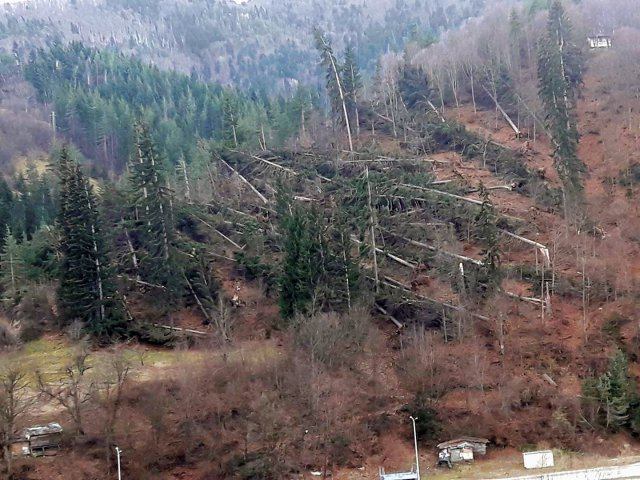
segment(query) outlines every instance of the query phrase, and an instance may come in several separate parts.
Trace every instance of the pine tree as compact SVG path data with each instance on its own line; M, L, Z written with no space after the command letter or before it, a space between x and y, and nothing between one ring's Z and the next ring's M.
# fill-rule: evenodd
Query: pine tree
M560 0L554 0L550 9L546 35L541 42L538 62L539 94L546 110L548 127L555 145L554 164L563 185L563 192L565 199L565 214L580 204L583 190L581 176L586 168L577 155L577 146L579 139L577 127L575 103L578 89L582 81L582 58L579 52L571 42L571 29Z
M67 148L62 148L57 165L60 182L59 211L58 220L62 237L61 246L63 257L58 298L60 309L67 322L77 319L83 321L87 330L92 334L99 337L108 337L123 334L126 327L120 304L116 298L113 274L108 261L95 196L89 183L82 173L78 164L71 160Z

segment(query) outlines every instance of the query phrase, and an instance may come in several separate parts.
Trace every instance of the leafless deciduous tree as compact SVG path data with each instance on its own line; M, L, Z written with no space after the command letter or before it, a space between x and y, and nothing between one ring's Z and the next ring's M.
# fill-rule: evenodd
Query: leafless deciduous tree
M71 363L65 367L60 379L48 380L41 372L37 372L37 380L38 388L42 396L60 405L71 418L73 422L76 435L84 435L83 418L84 405L90 400L95 391L93 381L85 374L92 368L88 365L89 351L85 344L75 355Z
M30 391L27 376L16 364L8 363L0 367L0 440L6 465L8 478L13 478L13 471L12 458L10 449L12 437L17 433L17 425L21 418L23 418L33 406L36 398Z
M115 429L118 417L122 404L123 397L130 369L128 361L122 355L116 355L106 366L100 383L98 385L100 392L101 401L105 414L103 426L103 432L105 443L105 449L107 465L111 465L112 446L115 436Z
M236 318L226 299L225 299L223 295L219 295L216 309L211 315L213 325L214 325L218 332L221 340L226 342L231 340L231 332Z

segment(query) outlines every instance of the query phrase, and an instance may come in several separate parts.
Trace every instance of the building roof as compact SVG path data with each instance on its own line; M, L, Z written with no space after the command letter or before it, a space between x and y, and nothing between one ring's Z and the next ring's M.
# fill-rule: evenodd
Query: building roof
M490 442L488 439L476 437L458 437L458 438L445 442L438 444L437 447L439 449L456 447L466 443L476 443L474 444L480 443L487 444Z
M27 439L30 439L31 437L35 437L53 434L62 433L63 429L61 425L57 423L50 423L45 425L29 427L24 429L22 433L22 436Z

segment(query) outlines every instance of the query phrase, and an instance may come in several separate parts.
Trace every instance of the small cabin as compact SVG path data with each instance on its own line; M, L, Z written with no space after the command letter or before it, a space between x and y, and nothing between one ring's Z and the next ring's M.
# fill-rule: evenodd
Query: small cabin
M605 35L597 35L588 37L588 42L591 49L608 49L612 47L612 40L611 36Z
M490 440L476 437L460 437L447 442L440 443L437 447L440 451L439 454L439 462L448 463L455 463L474 460L474 455L486 455L486 447Z
M24 429L12 442L11 451L13 456L36 456L54 455L59 449L62 437L63 429L61 425L57 423L50 423L46 425L29 427Z

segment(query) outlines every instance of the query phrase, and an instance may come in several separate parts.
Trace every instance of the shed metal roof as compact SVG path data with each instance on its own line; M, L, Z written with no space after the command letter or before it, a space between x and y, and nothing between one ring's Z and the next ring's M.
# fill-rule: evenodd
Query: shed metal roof
M458 437L458 438L445 442L438 444L437 447L438 449L454 447L461 444L468 443L482 443L487 444L490 442L488 439L477 437Z
M57 423L50 423L46 425L28 427L23 430L23 437L27 439L34 437L52 434L61 433L64 431L61 425Z

